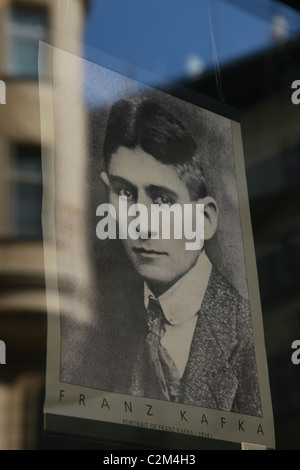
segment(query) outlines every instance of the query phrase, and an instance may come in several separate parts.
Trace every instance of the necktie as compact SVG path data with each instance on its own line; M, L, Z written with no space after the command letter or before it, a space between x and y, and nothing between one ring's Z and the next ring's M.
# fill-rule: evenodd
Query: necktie
M171 401L175 399L178 393L180 378L176 365L165 348L161 344L161 339L165 332L165 328L166 320L158 300L151 296L149 296L149 301L147 313L147 318L148 332L146 340L146 344L149 357L149 363L153 373L148 375L156 382L157 396L152 398L159 398ZM152 389L154 384L150 384Z

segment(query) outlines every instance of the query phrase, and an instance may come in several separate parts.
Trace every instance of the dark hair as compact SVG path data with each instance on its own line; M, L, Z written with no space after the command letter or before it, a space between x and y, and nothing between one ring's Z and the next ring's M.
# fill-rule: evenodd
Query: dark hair
M203 172L200 163L196 143L190 134L180 121L174 117L157 103L149 98L136 103L125 100L121 100L117 102L112 106L108 120L106 135L104 142L103 152L104 162L107 170L108 169L111 156L122 146L133 149L139 146L143 151L151 155L158 160L167 165L174 167L180 178L186 185L188 189L192 200L195 200L206 195L206 190Z

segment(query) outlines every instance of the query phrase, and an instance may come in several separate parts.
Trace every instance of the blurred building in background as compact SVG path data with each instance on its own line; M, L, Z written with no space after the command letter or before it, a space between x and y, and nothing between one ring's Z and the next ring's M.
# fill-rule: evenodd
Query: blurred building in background
M0 107L0 312L0 335L7 348L7 365L0 368L0 449L12 449L35 448L41 409L36 405L44 383L46 332L46 305L43 242L41 215L43 190L39 88L39 72L44 96L49 95L48 106L52 105L50 98L51 84L51 58L43 56L39 71L38 55L39 41L56 41L58 36L69 38L80 45L87 3L83 0L68 2L53 0L8 0L0 2L0 79L6 84L6 104Z
M300 449L300 369L291 362L291 342L300 337L300 107L291 102L291 83L300 79L300 12L290 8L286 17L281 11L282 2L267 0L248 2L244 0L221 0L210 3L221 7L212 12L212 30L207 17L198 16L204 27L193 26L195 1L180 5L176 2L149 2L147 8L137 1L91 1L87 17L87 2L83 0L1 0L0 5L0 79L6 84L6 104L0 106L0 337L7 344L7 366L0 366L0 449L34 448L39 446L40 418L41 403L37 406L44 382L46 347L46 301L43 244L41 219L43 182L42 176L40 114L38 71L38 40L56 42L56 37L64 37L94 49L126 62L132 78L141 79L141 70L148 68L148 72L164 75L170 81L217 100L222 100L240 110L248 187L260 290L275 421L275 434L279 448ZM46 98L51 89L51 59L44 56L40 66L41 87ZM72 446L71 441L61 440L43 445ZM230 57L230 38L240 53ZM248 33L249 50L241 48ZM184 49L183 40L190 38L191 45ZM259 47L258 29L263 39L263 47ZM175 63L175 58L181 57L182 69ZM180 8L181 17L175 15L176 8ZM295 8L297 2L286 2Z

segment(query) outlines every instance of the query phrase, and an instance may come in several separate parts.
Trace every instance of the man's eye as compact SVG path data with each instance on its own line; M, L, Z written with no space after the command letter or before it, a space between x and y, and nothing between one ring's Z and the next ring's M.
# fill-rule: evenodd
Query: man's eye
M155 197L154 203L158 204L160 205L165 204L169 206L171 206L173 203L169 197L165 196L160 196L156 198Z
M119 189L118 192L119 196L127 197L127 199L133 199L133 195L132 192L126 189L122 188L123 189Z

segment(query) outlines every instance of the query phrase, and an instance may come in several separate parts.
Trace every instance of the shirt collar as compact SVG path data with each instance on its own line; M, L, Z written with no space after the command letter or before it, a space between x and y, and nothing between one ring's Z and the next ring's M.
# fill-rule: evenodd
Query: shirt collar
M211 263L204 251L200 255L196 263L191 270L180 279L169 289L158 298L165 316L169 323L173 325L178 325L183 323L193 317L199 310L206 290L212 267ZM145 307L147 308L149 300L149 296L154 296L146 283L144 283L144 297Z

